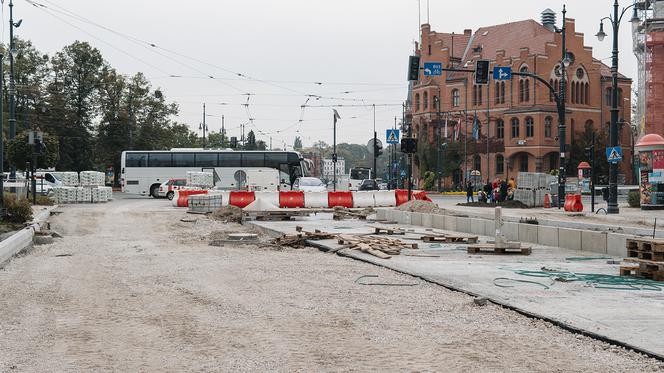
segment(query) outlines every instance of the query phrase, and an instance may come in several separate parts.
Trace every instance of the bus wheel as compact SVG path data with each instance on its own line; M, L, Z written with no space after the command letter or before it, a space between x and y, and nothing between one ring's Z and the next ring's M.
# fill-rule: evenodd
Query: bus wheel
M158 192L159 184L154 184L156 185L151 186L150 191L150 195L154 198L159 198Z
M172 191L168 192L166 196L168 200L172 200L174 197L174 193L175 192Z

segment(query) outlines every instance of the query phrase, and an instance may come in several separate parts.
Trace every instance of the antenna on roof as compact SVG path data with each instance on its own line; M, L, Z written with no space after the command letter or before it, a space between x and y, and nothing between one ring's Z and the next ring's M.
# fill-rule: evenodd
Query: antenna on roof
M430 17L429 6L429 0L427 0L427 24L430 24L430 20L429 15Z

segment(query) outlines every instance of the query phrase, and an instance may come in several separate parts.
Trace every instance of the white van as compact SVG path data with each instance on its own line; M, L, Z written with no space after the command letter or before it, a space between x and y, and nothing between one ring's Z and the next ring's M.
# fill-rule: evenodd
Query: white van
M54 187L62 186L63 184L52 172L46 172L39 171L35 172L36 186L36 192L43 195L52 195ZM29 182L29 189L30 191L33 185Z

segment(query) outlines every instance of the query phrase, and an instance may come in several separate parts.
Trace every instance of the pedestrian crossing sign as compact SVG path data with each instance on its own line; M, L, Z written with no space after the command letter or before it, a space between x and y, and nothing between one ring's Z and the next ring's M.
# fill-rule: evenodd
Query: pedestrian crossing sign
M399 142L400 131L396 129L388 129L386 132L386 143L389 144L398 144Z
M617 163L623 160L623 155L621 147L610 147L606 149L607 159L609 163Z

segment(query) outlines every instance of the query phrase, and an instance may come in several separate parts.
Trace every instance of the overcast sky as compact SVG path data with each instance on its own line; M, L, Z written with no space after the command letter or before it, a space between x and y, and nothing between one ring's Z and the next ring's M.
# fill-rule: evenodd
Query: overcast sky
M88 41L100 50L110 64L124 74L145 73L155 87L161 88L168 99L180 104L180 120L197 130L202 118L202 103L207 103L208 113L207 122L211 131L220 131L222 114L230 136L239 136L239 124L254 121L245 128L254 130L266 142L271 136L274 147L292 146L294 137L300 135L307 146L319 140L332 143L332 109L328 107L308 107L302 111L301 106L357 105L337 108L342 118L338 127L338 142L366 143L373 135L373 109L367 105L376 104L376 125L379 137L384 139L385 129L393 125L395 116L401 117L401 105L406 95L406 64L418 34L418 16L424 24L427 18L426 0L422 0L419 13L417 0L183 0L34 0L50 9L34 7L25 0L14 0L15 19L24 19L16 35L32 40L37 48L49 55L76 40ZM559 13L563 3L549 0L462 1L430 0L430 22L434 31L462 33L464 28L473 28L532 18L539 21L541 11L548 7ZM574 0L567 2L568 17L576 19L576 31L585 33L586 44L594 48L594 56L610 63L611 37L600 44L595 37L601 17L611 13L612 0ZM636 61L633 55L628 11L621 29L621 73L636 78ZM156 49L131 39L80 21L77 16L142 41L153 43L164 49ZM3 26L8 18L8 0L3 1ZM7 26L2 29L3 41L9 41ZM307 99L307 95L320 95L325 99ZM241 73L253 79L239 77L233 73ZM622 0L620 4L629 5L632 0Z

